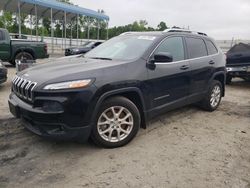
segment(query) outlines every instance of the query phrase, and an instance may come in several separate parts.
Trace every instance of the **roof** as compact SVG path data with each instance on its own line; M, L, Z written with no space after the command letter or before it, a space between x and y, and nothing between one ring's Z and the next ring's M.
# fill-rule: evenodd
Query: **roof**
M77 6L64 3L56 1L57 0L20 0L21 8L21 12L24 13L28 14L35 15L35 5L37 5L37 12L39 17L46 17L50 18L51 17L51 13L50 11L52 7L53 11L53 15L54 19L62 20L64 17L64 13L65 11L67 15L67 19L71 19L77 16L78 15L87 16L103 20L109 20L108 16L93 10L88 9ZM1 0L0 7L1 10L4 10L12 12L17 12L18 10L18 0Z
M210 39L210 40L212 39L203 33L199 32L192 32L176 31L178 30L174 31L171 30L170 32L166 31L154 31L138 32L125 32L120 35L120 36L127 35L147 35L162 36L166 36L176 34L191 36L198 36L204 38Z

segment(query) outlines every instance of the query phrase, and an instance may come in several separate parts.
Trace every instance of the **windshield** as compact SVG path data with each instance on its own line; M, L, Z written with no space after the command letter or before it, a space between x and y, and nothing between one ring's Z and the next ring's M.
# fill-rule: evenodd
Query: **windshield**
M111 59L111 60L115 59L116 60L131 60L136 59L142 56L143 54L153 42L154 41L156 37L152 36L140 36L122 35L124 36L119 36L109 40L86 54L85 57L90 58Z

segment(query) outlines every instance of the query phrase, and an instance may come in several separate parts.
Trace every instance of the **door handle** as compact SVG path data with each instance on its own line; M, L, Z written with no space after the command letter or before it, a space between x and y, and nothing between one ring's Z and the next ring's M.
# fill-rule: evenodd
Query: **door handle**
M181 70L185 70L189 69L189 65L184 65L180 67Z
M210 61L209 62L210 65L214 65L216 63L212 60Z

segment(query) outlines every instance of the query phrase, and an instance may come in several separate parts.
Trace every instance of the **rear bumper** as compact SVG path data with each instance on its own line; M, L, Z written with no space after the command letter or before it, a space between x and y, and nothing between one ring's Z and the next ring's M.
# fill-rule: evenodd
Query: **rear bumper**
M66 123L61 117L66 115L61 112L48 113L38 109L33 108L32 106L19 99L15 94L11 94L9 98L9 107L10 111L16 118L20 118L23 122L23 126L33 133L37 135L55 140L70 140L80 139L85 142L89 138L91 130L91 125L88 125L80 127L74 127Z
M227 75L229 75L235 77L249 77L250 75L250 65L245 65L247 66L236 66L238 67L232 66L227 66Z
M246 66L234 67L230 67L230 66L226 68L227 70L227 75L236 76L250 76L250 66Z

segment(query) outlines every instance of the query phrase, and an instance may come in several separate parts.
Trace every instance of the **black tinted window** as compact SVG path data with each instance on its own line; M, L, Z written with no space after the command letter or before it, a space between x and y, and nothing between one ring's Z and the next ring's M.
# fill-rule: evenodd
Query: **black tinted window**
M170 37L172 38L168 38L156 49L155 53L164 52L170 53L173 57L173 61L177 61L184 60L184 49L182 37Z
M209 55L212 55L217 53L218 51L214 44L210 41L206 41L208 52Z
M196 58L200 57L207 56L207 51L206 46L203 40L202 39L187 37L186 39L188 52L189 56L189 58Z

